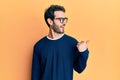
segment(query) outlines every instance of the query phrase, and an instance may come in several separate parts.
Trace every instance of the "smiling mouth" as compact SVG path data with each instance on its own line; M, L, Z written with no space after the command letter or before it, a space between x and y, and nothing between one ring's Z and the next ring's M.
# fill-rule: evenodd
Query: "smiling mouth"
M62 25L61 27L60 25L60 28L64 28L65 26L66 25Z
M60 28L64 28L64 26L60 26Z

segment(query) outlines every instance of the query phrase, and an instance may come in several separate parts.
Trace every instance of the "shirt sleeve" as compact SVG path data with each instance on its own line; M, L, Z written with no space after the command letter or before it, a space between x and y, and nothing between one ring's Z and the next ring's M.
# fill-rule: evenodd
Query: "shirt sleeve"
M74 63L73 67L74 65L74 70L78 72L79 73L80 73L86 68L87 62L89 51L88 49L83 52L79 52L77 48L75 48L74 55L74 61L73 65Z
M32 65L31 79L32 80L40 80L40 59L38 50L37 46L34 46L33 54Z

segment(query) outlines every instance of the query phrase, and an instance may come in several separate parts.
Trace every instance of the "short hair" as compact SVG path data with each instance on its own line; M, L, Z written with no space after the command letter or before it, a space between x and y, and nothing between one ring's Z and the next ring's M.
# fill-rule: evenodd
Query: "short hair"
M54 17L54 12L57 11L61 11L65 12L65 8L63 6L57 5L52 5L46 9L44 14L44 18L46 23L48 26L49 27L50 27L49 22L48 24L47 20L49 17L52 21L53 20L55 16Z

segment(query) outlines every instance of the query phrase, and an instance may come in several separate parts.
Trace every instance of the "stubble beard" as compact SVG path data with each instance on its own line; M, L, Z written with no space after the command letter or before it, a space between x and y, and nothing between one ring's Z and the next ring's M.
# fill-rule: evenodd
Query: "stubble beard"
M52 27L53 31L59 34L63 34L64 33L64 29L63 31L60 31L59 27L57 25L53 25Z

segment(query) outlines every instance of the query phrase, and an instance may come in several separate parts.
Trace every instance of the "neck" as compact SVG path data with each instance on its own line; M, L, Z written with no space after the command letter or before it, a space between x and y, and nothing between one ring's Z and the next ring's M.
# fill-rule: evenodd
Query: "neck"
M49 32L48 37L54 39L59 37L63 35L65 33L61 34L57 33L50 29Z

